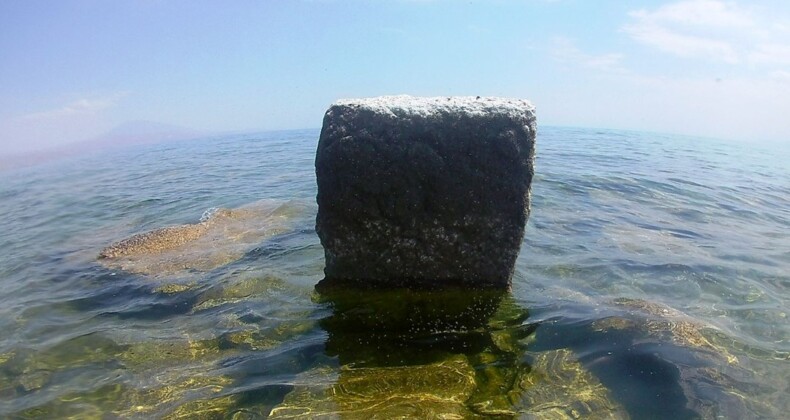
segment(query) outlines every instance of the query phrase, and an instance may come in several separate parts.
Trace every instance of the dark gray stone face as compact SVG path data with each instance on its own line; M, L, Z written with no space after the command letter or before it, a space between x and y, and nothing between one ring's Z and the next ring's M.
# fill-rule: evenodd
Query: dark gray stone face
M534 108L528 101L493 98L456 97L422 98L397 96L343 101L333 104L325 114L316 157L318 215L317 231L325 251L326 261L324 287L334 282L374 287L411 286L439 287L458 284L479 287L509 287L528 216L536 130Z

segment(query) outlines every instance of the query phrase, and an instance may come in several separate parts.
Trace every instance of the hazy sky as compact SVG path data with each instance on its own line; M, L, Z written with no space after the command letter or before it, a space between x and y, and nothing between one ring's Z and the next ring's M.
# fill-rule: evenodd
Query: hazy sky
M437 95L486 95L526 98L536 103L540 124L620 128L682 133L755 141L772 141L790 145L790 0L738 1L696 0L666 1L573 0L473 1L434 0L348 1L334 0L184 1L162 0L106 1L0 0L0 154L39 149L94 137L124 122L145 119L203 130L253 130L319 127L326 107L338 98L392 94Z

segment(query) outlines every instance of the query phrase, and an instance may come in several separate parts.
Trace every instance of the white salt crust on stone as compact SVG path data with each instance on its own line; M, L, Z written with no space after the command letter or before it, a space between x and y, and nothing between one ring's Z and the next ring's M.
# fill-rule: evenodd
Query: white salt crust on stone
M335 102L332 106L344 106L368 109L376 113L389 114L395 117L428 117L438 114L450 113L455 114L466 114L472 116L478 116L495 114L508 116L516 118L535 113L535 108L528 100L507 98L465 96L467 97L417 97L406 95L397 95L355 99L342 99Z

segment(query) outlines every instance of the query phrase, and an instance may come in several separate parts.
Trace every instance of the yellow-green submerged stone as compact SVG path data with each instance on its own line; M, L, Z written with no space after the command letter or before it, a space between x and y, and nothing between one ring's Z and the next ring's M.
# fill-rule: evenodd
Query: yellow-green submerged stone
M204 219L197 223L165 227L137 234L108 246L99 253L99 262L109 268L158 277L183 275L196 271L206 271L228 264L241 258L244 254L267 238L290 231L293 219L304 213L306 207L295 202L280 202L269 200L264 200L234 209L217 209Z
M332 385L298 386L286 396L282 404L271 410L270 418L295 418L340 417L346 419L383 418L466 418L473 414L464 404L475 389L474 372L466 357L458 355L441 362L427 365L367 368L342 367L336 382Z
M517 407L520 418L548 419L627 419L628 415L624 408L612 398L608 389L593 375L583 368L570 350L561 349L534 354L532 365L532 371L519 379L518 386L510 394Z

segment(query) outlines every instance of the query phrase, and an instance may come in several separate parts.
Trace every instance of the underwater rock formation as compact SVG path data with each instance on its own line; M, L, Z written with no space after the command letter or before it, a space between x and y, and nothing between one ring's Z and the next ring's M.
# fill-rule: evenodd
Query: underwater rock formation
M618 298L609 303L617 314L595 320L590 325L597 337L609 337L627 352L622 352L616 345L596 344L590 346L599 349L596 356L587 355L587 366L599 374L603 371L610 372L622 369L629 371L629 381L636 379L636 383L618 382L619 387L628 388L631 395L641 392L648 396L652 391L649 385L654 381L668 380L663 387L662 400L653 402L653 407L643 401L640 408L652 411L663 410L661 417L672 417L692 415L696 418L748 418L760 413L757 417L773 418L773 408L743 391L742 379L754 375L747 364L743 364L720 340L728 340L725 334L713 325L697 320L670 306L642 299ZM639 366L639 372L631 372L628 367ZM630 409L634 409L632 399Z
M337 383L329 386L321 382L313 386L300 386L286 396L283 403L271 410L269 418L276 419L300 418L472 418L475 414L463 404L475 390L474 370L464 356L459 355L429 365L362 368L342 368Z
M571 351L567 349L558 349L534 354L530 373L518 378L516 389L509 392L510 398L516 402L516 410L521 418L552 419L629 419L628 414L622 405L614 400L609 390L592 374L582 366Z
M206 271L236 261L266 238L289 231L294 218L304 214L306 210L305 206L295 202L280 202L269 200L264 200L235 209L219 208L209 212L197 223L166 227L134 235L104 248L99 255L99 261L108 268L146 275L172 275L190 271Z
M316 157L318 215L316 228L325 250L326 263L323 287L336 281L379 286L444 286L450 284L505 287L509 285L529 214L530 192L533 169L536 120L533 106L525 100L472 97L444 97L426 98L395 96L338 101L325 114Z
M571 351L566 349L528 352L529 342L538 326L528 322L529 314L502 290L492 288L472 294L466 288L444 288L439 290L375 289L332 288L320 298L332 307L333 315L320 321L328 336L325 349L327 356L337 357L340 367L316 367L293 380L294 387L270 413L269 418L486 418L627 419L627 413L600 381L582 366Z

